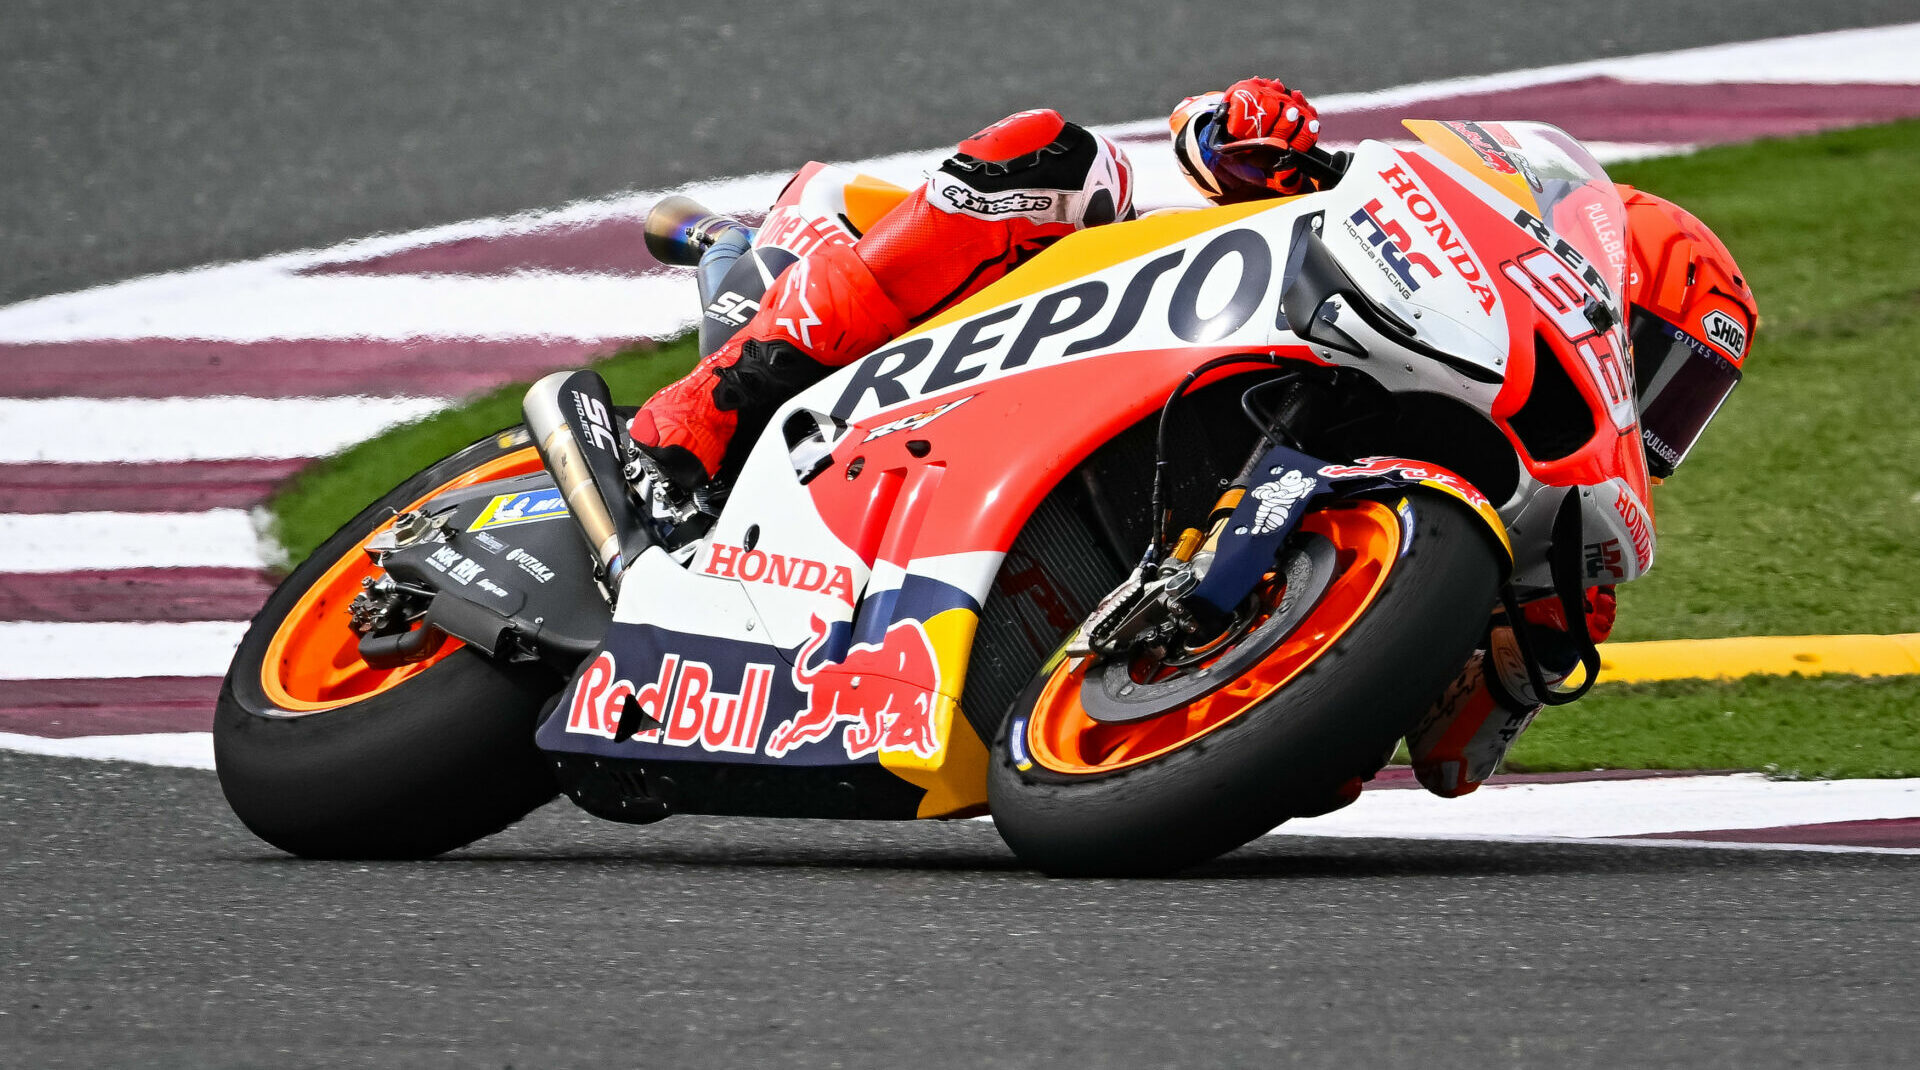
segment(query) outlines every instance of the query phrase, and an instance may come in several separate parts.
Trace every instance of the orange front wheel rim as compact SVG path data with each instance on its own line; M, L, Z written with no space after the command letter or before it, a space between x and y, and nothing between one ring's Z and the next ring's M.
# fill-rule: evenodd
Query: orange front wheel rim
M376 669L361 659L358 646L361 637L350 625L348 605L363 588L361 582L379 572L363 549L367 542L390 526L391 520L380 523L334 561L319 579L307 587L277 627L261 665L261 683L266 698L281 711L300 715L342 707L387 691L448 656L462 645L455 640L443 640L424 659L389 669ZM497 456L446 481L398 511L412 511L438 495L474 484L541 471L537 450L528 447Z
M1028 751L1035 763L1054 772L1072 775L1105 774L1145 763L1180 749L1230 724L1281 690L1337 642L1372 606L1397 558L1401 539L1401 519L1393 508L1372 500L1349 500L1312 512L1302 519L1299 530L1328 539L1336 551L1336 571L1319 603L1270 653L1230 683L1179 708L1135 723L1103 723L1091 719L1080 702L1081 685L1095 658L1056 664L1032 707L1026 729Z

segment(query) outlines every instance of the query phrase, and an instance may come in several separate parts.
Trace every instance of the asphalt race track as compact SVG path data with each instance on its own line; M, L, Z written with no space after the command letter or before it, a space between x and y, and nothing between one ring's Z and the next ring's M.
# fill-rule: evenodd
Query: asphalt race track
M1182 97L1254 71L1278 74L1314 92L1361 90L1468 74L1913 19L1912 0L1834 0L1816 5L1759 0L1607 0L1515 7L1472 0L1352 0L1334 5L1227 0L1192 7L1149 0L1115 0L1097 7L1004 0L937 2L742 0L710 5L573 0L383 3L378 0L153 0L150 4L7 0L0 17L0 303L158 271L560 203L581 197L947 144L1012 110L1051 105L1084 122L1118 122L1167 113Z
M277 857L232 824L210 775L1 754L0 931L5 931L0 1063L11 1066L916 1066L1368 1065L1902 1065L1920 1035L1915 858L1734 851L1269 839L1179 880L1058 882L1022 872L985 822L866 825L678 818L637 830L594 821L561 802L480 847L427 864L320 864Z
M0 1067L104 1066L1149 1065L1902 1065L1920 1043L1920 857L1754 850L1270 838L1175 881L1063 883L1023 872L985 822L890 825L676 819L640 830L596 821L559 802L478 847L429 864L316 864L280 856L236 824L209 773L0 753ZM0 20L0 303L171 268L674 182L940 143L1014 107L1051 103L1089 121L1132 120L1243 71L1272 70L1319 90L1351 90L1468 73L1913 18L1911 3L1603 2L1558 11L1358 0L1329 10L1227 2L1188 12L1132 0L1050 16L1027 5L734 4L723 15L614 4L252 5L223 0L115 6L9 0Z

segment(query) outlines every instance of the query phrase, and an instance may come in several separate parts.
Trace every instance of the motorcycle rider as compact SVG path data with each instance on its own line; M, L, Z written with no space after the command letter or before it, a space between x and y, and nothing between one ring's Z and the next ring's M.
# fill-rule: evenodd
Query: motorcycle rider
M1123 149L1048 109L1012 114L965 140L922 185L851 244L823 242L782 273L770 286L759 311L724 344L681 379L656 393L630 422L630 436L678 483L707 481L736 469L773 412L787 398L922 321L989 285L1067 233L1133 216L1131 167Z
M851 244L821 244L778 276L753 319L687 375L654 395L633 418L629 434L670 479L686 486L734 472L776 408L787 398L996 280L1051 243L1076 230L1132 217L1132 172L1121 148L1045 108L1011 115L960 143L928 181ZM1643 413L1652 388L1675 415L1668 443L1675 465L1730 391L1757 319L1752 295L1726 247L1700 221L1662 198L1621 186L1628 209L1629 299ZM1551 687L1574 672L1581 641L1596 644L1610 636L1616 611L1612 585L1587 588L1583 621L1569 621L1557 597L1526 604L1518 622L1496 613L1487 642L1407 738L1417 778L1428 790L1448 798L1469 793L1485 781L1543 705L1514 656L1516 626L1527 629ZM1182 101L1169 118L1175 158L1188 183L1215 205L1302 194L1319 186L1291 161L1319 140L1319 114L1303 94L1274 79L1250 78ZM1709 345L1677 324L1699 323L1709 307L1744 322L1745 336L1728 379ZM1361 788L1355 780L1329 808L1351 802Z
M922 186L851 244L823 243L776 279L757 313L724 345L646 402L629 426L631 437L677 482L713 480L736 467L776 406L800 390L998 279L1055 240L1075 230L1133 216L1131 164L1120 147L1047 109L1009 115L962 142ZM1303 151L1316 143L1318 116L1304 96L1273 80L1254 78L1182 102L1173 116L1175 152L1189 181L1217 204L1307 191L1308 179L1276 156L1276 148Z

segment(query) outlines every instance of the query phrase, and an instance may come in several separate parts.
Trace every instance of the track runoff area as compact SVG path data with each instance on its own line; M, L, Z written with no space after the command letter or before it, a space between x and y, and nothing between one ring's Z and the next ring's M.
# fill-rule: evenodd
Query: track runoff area
M654 263L640 241L644 214L666 192L683 192L721 211L756 213L776 195L786 174L760 174L350 242L321 249L161 275L0 307L0 750L211 769L211 711L232 649L273 583L254 511L276 483L313 459L482 391L690 329L696 309L689 272ZM1566 127L1610 161L1685 152L1700 146L1920 116L1920 22L1568 65L1318 98L1332 145L1404 137L1400 117L1526 116ZM1510 776L1464 799L1441 803L1391 769L1351 808L1282 828L1285 835L1584 842L1920 854L1920 779L1778 782L1753 774ZM1198 202L1178 176L1158 117L1101 129L1132 154L1145 209ZM854 161L855 168L912 186L946 149Z

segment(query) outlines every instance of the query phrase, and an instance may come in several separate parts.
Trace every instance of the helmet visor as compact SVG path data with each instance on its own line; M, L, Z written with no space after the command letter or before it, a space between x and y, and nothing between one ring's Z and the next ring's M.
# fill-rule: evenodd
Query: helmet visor
M1672 475L1691 450L1702 433L1742 377L1740 368L1704 341L1654 315L1635 308L1631 332L1642 440L1650 473L1662 479Z

